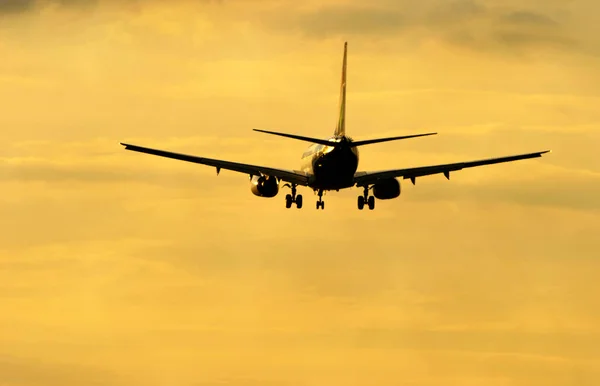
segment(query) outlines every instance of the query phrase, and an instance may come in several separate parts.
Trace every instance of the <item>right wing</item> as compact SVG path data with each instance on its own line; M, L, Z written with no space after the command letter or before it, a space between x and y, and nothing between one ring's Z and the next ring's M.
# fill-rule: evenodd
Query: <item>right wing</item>
M271 168L254 165L238 163L201 157L171 152L149 148L125 143L120 143L128 150L175 159L195 163L216 167L218 174L221 168L251 175L266 175L276 177L284 181L304 186L307 186L311 175L301 171L296 171Z
M550 152L549 150L545 151L511 156L473 161L439 165L412 168L388 170L372 172L356 172L354 180L357 186L364 186L373 184L379 180L398 177L402 177L405 179L410 179L413 184L415 184L415 178L423 176L444 173L445 177L449 180L449 173L466 168L527 159L541 157L542 154Z

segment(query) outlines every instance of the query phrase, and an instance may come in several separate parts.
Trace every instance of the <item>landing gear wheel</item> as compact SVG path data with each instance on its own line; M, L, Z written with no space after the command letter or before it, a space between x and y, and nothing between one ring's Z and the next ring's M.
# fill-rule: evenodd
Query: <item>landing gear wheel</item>
M363 209L365 204L365 200L363 196L358 196L358 209L361 210Z
M303 204L302 195L296 195L297 190L296 189L296 185L294 184L287 184L283 186L286 187L290 187L292 191L291 190L291 194L287 194L285 198L286 202L286 208L291 208L292 204L296 202L296 206L298 209L302 208L302 202Z
M295 202L296 202L296 207L301 210L303 202L303 198L302 195L297 195Z
M359 196L357 202L357 206L359 210L363 210L363 209L366 203L371 211L375 208L375 197L373 196L369 196L369 187L365 185L366 186L363 186L364 191L362 196Z
M368 196L368 206L370 210L373 210L375 207L375 198L374 196L370 196L369 198Z

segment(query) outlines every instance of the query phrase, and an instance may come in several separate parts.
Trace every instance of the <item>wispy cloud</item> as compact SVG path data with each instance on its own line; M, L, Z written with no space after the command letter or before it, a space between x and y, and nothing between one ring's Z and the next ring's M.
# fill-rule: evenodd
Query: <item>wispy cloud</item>
M564 50L577 48L577 40L563 23L540 11L525 8L495 7L469 0L449 1L429 1L417 6L413 3L381 1L367 4L360 4L356 2L340 5L324 5L316 9L286 14L279 18L272 17L272 23L282 30L293 29L313 38L327 38L332 37L356 39L362 39L374 36L383 39L392 39L400 37L407 40L424 41L428 39L439 39L450 44L483 52L491 52L498 51L524 54L529 50L552 48Z
M52 6L68 9L81 9L83 10L103 5L117 5L123 8L134 6L141 7L145 5L155 5L160 2L156 0L2 0L0 3L0 14L17 14L35 10L43 7ZM196 3L210 3L221 4L224 0L197 0ZM185 0L178 2L185 3Z
M556 21L549 17L543 14L529 11L511 11L513 12L505 13L500 15L500 20L508 24L525 25L533 26L552 27L560 26Z
M0 355L0 370L2 381L10 385L31 385L42 384L50 386L57 386L82 382L97 386L124 385L128 383L121 377L116 375L111 371L100 368L90 367L76 363L49 361L44 359L28 358L6 355Z

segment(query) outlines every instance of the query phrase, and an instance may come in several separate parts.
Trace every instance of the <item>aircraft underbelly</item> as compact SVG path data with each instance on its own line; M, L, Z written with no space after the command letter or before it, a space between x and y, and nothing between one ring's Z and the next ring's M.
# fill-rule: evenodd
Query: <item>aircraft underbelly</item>
M312 187L332 190L350 187L354 185L354 177L358 164L358 158L353 152L349 151L334 151L324 154L314 160L313 167L313 171L315 179Z

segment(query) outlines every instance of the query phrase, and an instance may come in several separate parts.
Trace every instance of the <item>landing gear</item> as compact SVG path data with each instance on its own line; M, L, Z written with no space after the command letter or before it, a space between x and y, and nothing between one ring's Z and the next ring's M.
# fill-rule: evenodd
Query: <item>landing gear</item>
M324 190L320 189L318 191L319 200L316 203L316 210L321 209L323 210L325 205L324 201L322 199L323 191Z
M298 209L302 208L303 200L303 198L301 194L296 195L296 185L294 184L291 185L287 184L283 186L286 186L291 187L292 192L291 194L287 194L285 199L286 201L286 208L291 208L292 204L296 202L296 206Z
M369 190L368 186L364 186L364 192L363 196L359 196L358 199L357 205L359 210L363 210L365 203L367 204L369 209L372 210L375 208L375 198L376 197L367 195Z

